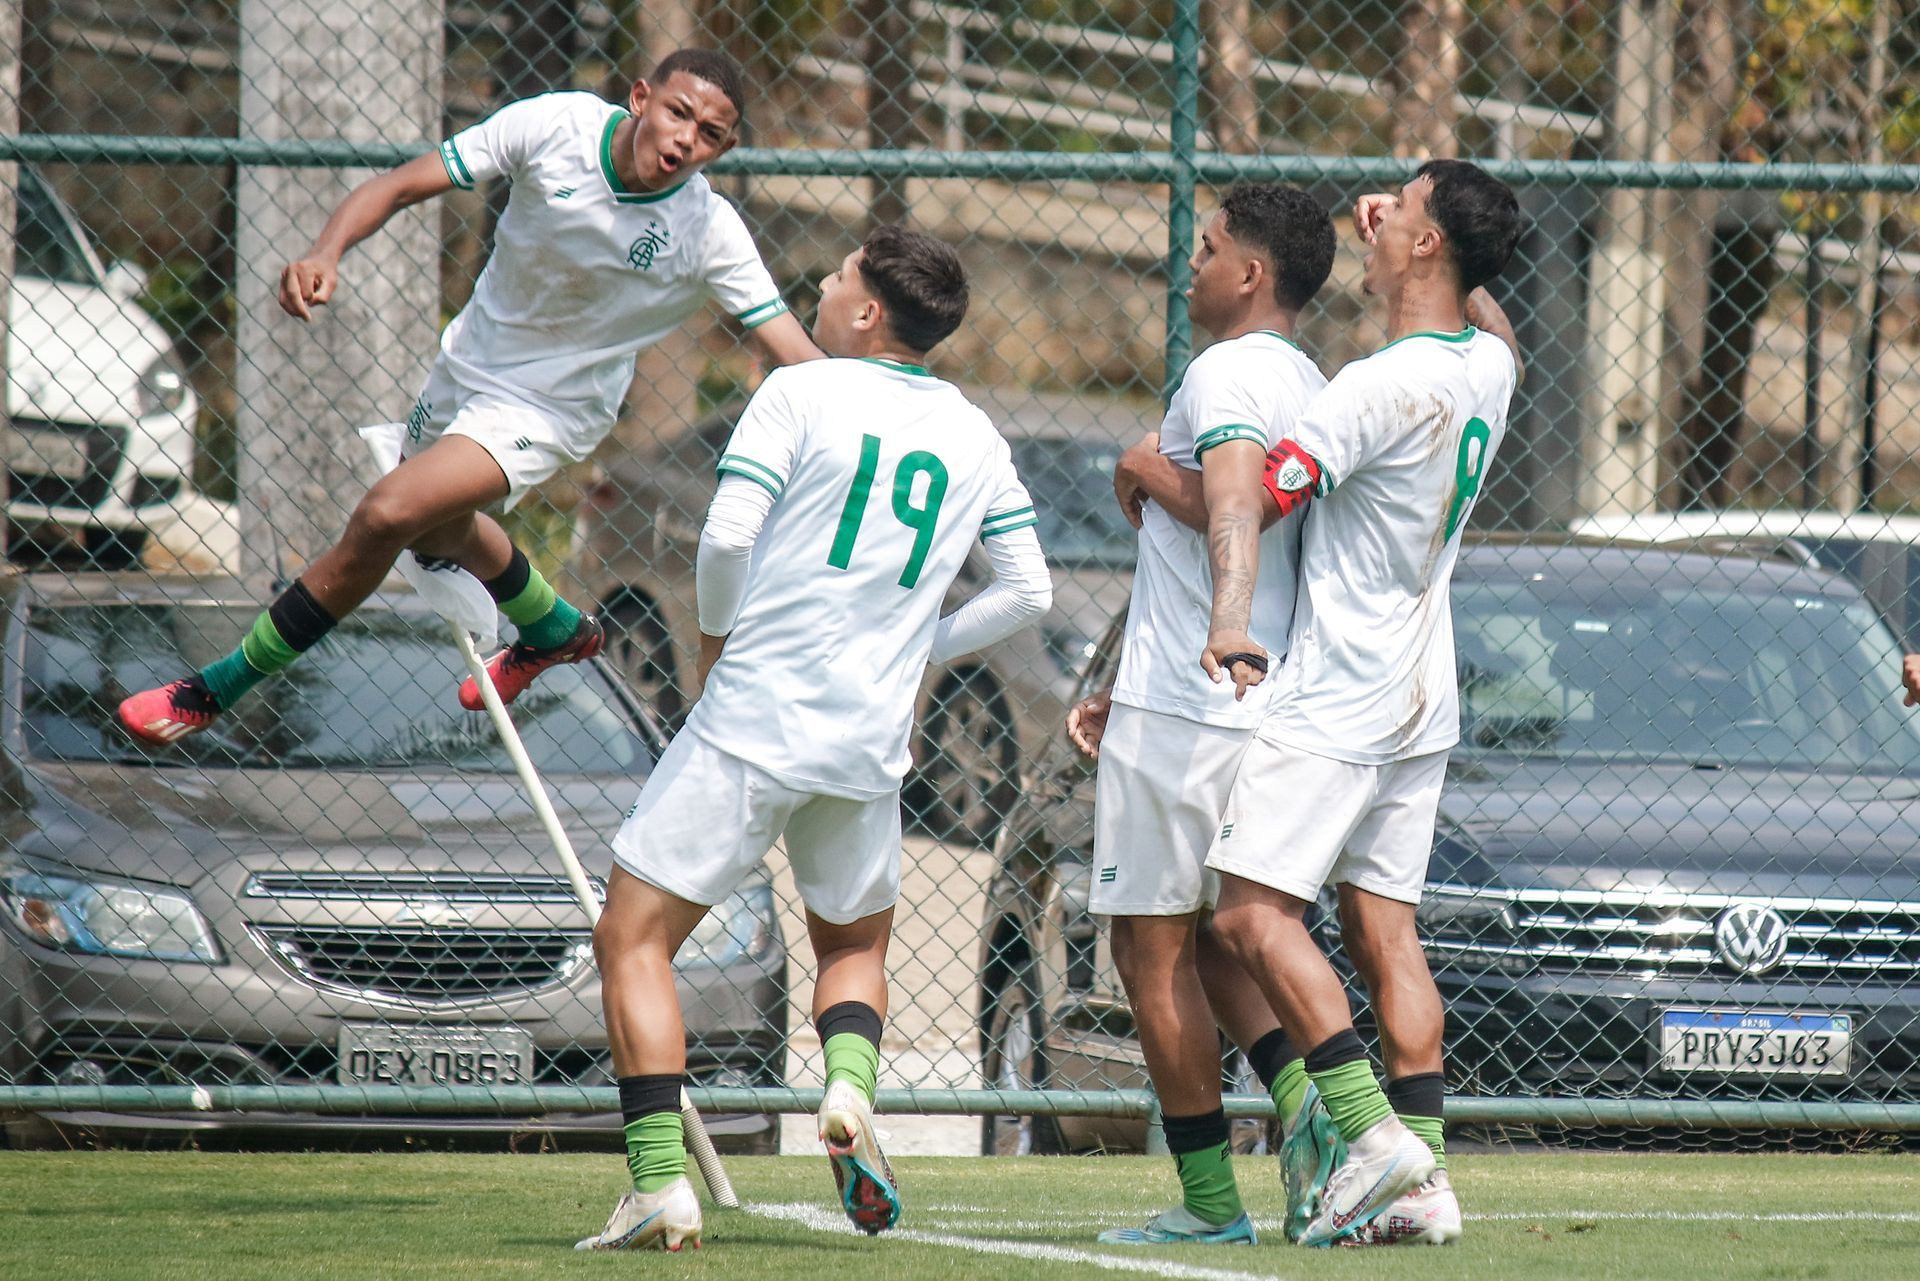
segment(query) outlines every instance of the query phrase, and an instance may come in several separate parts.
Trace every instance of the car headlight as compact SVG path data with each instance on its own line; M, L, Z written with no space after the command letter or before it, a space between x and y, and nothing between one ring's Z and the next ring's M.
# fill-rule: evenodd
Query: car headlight
M1499 891L1445 890L1429 889L1416 911L1416 921L1422 936L1491 943L1511 941L1515 920L1511 901Z
M675 965L681 968L725 966L762 951L777 935L778 924L771 887L764 885L736 892L708 912L676 954Z
M61 950L92 954L179 961L218 962L219 950L209 926L184 891L88 874L54 874L16 865L0 865L0 908L15 928L35 942Z
M141 372L136 391L136 403L137 415L142 418L164 412L170 413L179 410L186 400L188 383L185 372L171 354L162 354Z

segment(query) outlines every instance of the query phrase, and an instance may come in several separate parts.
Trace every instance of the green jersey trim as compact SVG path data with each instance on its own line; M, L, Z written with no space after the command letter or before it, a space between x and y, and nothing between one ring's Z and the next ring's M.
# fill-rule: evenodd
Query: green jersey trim
M441 160L449 178L456 187L465 190L472 190L475 184L470 172L459 154L456 144L451 138L440 143L439 151Z
M783 494L785 482L770 468L754 460L737 455L728 454L721 457L716 466L716 471L721 474L732 474L754 482L766 489L777 499Z
M1193 447L1193 454L1196 459L1212 449L1233 441L1246 441L1256 444L1264 451L1269 446L1266 432L1250 424L1234 423L1225 424L1209 429L1198 436Z
M736 319L748 329L755 328L789 311L783 299L777 297L735 314Z
M624 110L617 110L609 118L603 132L599 153L600 164L603 176L616 202L622 204L646 204L665 199L679 192L686 184L682 182L659 192L634 192L627 189L617 174L613 163L612 150L613 136L620 123L630 117Z
M894 361L875 357L858 358L865 362L874 364L897 371L924 377L933 377L931 371L923 366Z
M1454 333L1435 331L1420 331L1405 335L1401 338L1388 343L1378 351L1384 351L1400 343L1417 338L1428 338L1444 342L1457 344L1467 342L1479 332L1474 326L1469 325L1462 330Z
M980 537L984 538L1036 525L1038 521L1034 508L1030 505L1023 508L988 515L981 522Z

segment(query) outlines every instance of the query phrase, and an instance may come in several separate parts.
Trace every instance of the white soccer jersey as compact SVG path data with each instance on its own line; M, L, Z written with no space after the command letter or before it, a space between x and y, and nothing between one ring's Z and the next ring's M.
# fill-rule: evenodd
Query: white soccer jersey
M610 430L634 373L634 355L677 328L710 297L751 328L787 310L738 212L699 175L662 193L629 193L614 172L611 148L614 131L629 113L588 92L555 92L515 102L441 144L439 156L458 188L505 176L511 183L509 202L496 227L494 249L468 303L442 333L441 348L415 413L422 422L445 423L473 396L496 397L537 409L567 430L567 447L583 458Z
M1271 680L1249 690L1244 700L1235 701L1233 681L1211 682L1199 662L1208 637L1212 593L1206 535L1177 522L1160 505L1149 502L1144 509L1125 641L1112 695L1118 702L1221 727L1251 728L1262 720ZM1229 441L1248 440L1267 450L1290 433L1307 404L1327 383L1317 367L1295 344L1273 332L1261 331L1213 345L1194 359L1172 399L1160 433L1160 450L1178 466L1197 471L1207 450ZM1248 631L1269 652L1275 668L1285 658L1294 609L1302 517L1294 513L1264 532Z
M1506 428L1517 371L1510 349L1498 338L1470 327L1458 333L1413 334L1341 369L1309 407L1289 438L1318 466L1317 497L1306 506L1299 599L1288 663L1281 671L1260 735L1323 756L1358 764L1383 764L1450 748L1459 738L1457 691L1449 585L1466 520Z
M774 495L774 504L754 544L745 592L730 638L687 722L687 731L801 789L866 799L892 793L908 768L910 723L943 603L975 540L1034 526L1038 520L1003 439L987 416L951 385L918 368L871 360L829 359L777 369L755 394L719 462L719 471L758 483Z

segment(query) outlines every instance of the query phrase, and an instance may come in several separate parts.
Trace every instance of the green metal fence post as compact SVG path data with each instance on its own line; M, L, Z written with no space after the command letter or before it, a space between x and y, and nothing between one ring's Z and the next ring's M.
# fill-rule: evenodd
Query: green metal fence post
M1186 291L1190 283L1189 263L1195 236L1195 190L1198 182L1197 157L1200 69L1200 0L1177 0L1173 12L1172 39L1173 104L1169 187L1167 277L1168 281L1164 394L1169 401L1182 376L1192 352L1192 336Z

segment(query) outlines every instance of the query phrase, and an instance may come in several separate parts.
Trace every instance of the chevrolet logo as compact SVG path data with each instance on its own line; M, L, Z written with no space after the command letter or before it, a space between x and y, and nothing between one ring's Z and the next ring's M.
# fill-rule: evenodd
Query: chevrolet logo
M472 915L467 907L442 898L418 898L404 900L394 915L394 922L416 921L423 925L436 926L468 921Z

